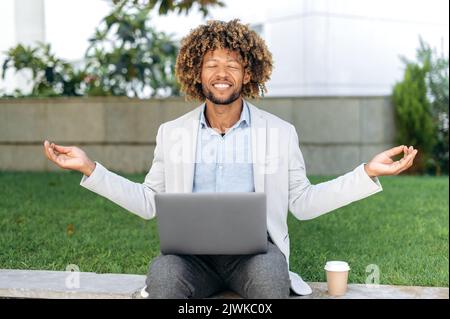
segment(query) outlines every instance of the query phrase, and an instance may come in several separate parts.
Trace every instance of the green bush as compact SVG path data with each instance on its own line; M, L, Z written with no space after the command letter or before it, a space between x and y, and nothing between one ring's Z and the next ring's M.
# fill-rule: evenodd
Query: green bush
M24 46L20 44L7 51L7 57L3 63L2 78L4 79L8 69L14 69L18 71L23 70L27 70L31 72L32 82L32 89L28 96L41 96L45 97L52 96L76 96L83 95L83 80L85 77L85 72L74 70L73 66L51 53L51 49L49 44L39 43L36 47ZM19 90L16 90L14 97L26 95Z
M86 73L90 75L87 90L87 95L114 95L136 97L162 96L179 95L179 88L174 75L174 70L178 48L175 43L170 37L162 32L156 32L149 24L148 17L149 9L143 9L133 8L125 10L123 6L118 6L104 19L96 31L94 37L90 39L91 44L86 53Z
M415 165L408 171L411 173L448 174L448 57L438 56L433 49L420 38L420 46L417 50L417 61L412 61L402 58L406 65L404 78L393 87L393 101L395 109L396 135L396 142L400 144L414 145L419 151L415 161Z
M437 142L433 150L433 163L436 174L444 174L448 175L449 171L449 58L442 55L439 55L427 45L421 41L421 46L419 50L419 56L431 66L427 76L428 95L431 102L432 111L434 122L437 128Z

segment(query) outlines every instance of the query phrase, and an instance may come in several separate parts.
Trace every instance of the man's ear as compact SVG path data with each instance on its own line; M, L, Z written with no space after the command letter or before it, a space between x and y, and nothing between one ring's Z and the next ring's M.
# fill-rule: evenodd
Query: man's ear
M243 84L246 84L250 81L251 77L249 73L247 72L244 73Z

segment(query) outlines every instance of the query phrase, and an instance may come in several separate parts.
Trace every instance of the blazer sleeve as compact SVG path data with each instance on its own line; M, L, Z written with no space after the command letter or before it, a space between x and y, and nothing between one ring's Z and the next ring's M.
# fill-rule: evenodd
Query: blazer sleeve
M299 146L298 136L294 127L291 126L289 141L289 200L289 209L298 220L309 220L361 199L382 191L382 187L378 179L369 177L364 169L364 162L353 170L332 180L314 185L311 184L306 175L306 171L304 159Z
M156 216L154 196L157 192L165 192L164 159L162 145L162 135L163 125L161 125L158 130L156 141L156 145L154 153L154 158L150 169L145 178L144 183L139 183L133 182L108 170L104 166L97 162L94 170L89 177L83 175L80 185L108 199L131 212L145 219L150 219Z

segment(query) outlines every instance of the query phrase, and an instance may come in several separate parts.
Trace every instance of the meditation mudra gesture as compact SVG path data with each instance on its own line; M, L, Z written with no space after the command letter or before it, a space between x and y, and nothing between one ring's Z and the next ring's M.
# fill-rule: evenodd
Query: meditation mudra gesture
M182 41L176 64L176 76L187 98L202 101L201 105L180 117L160 125L157 134L153 161L143 183L135 183L110 171L98 162L91 160L83 150L75 146L62 146L45 140L44 150L47 157L61 168L79 171L83 174L80 185L114 202L129 211L145 219L156 218L155 193L185 193L262 192L266 195L267 227L267 249L266 253L243 255L193 255L161 254L150 262L144 293L148 298L204 298L224 290L231 290L246 298L286 298L292 293L302 295L311 294L311 288L299 275L289 270L290 244L287 221L288 210L299 220L309 220L381 191L382 187L377 176L396 175L412 166L417 150L410 146L396 146L373 157L370 161L361 164L346 174L326 182L312 185L306 175L306 168L297 133L293 125L253 105L247 100L259 97L266 89L265 84L270 78L273 63L271 54L260 36L238 20L226 21L211 21L192 30ZM391 158L401 154L402 158L395 161Z

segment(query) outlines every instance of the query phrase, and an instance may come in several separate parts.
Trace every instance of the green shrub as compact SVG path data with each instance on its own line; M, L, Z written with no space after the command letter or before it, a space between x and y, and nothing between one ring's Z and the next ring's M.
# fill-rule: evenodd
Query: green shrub
M89 76L89 84L87 88L87 95L114 95L136 97L165 96L179 95L179 88L174 75L174 70L178 48L174 41L167 35L162 32L155 31L149 24L148 17L149 9L143 9L133 8L124 10L123 6L118 6L105 18L95 32L94 37L90 39L91 44L86 53L86 67L85 71Z
M433 152L433 170L439 175L449 173L449 59L433 50L425 43L421 40L421 45L418 51L418 55L424 63L430 64L430 69L427 75L427 80L428 94L431 104L433 119L437 129L437 142L434 147Z
M406 65L404 78L393 87L393 101L395 109L396 135L396 143L401 144L414 145L419 151L415 161L415 165L410 169L408 173L448 174L448 58L437 55L436 51L432 49L420 38L420 46L417 50L417 61L412 61L402 58Z
M3 63L2 72L2 78L4 79L8 69L15 69L16 71L27 70L31 72L32 84L32 89L28 96L40 96L44 97L55 96L76 96L83 95L83 80L85 76L84 72L74 70L73 66L65 61L56 57L52 52L49 44L39 43L36 47L24 46L20 44L7 51L7 57ZM27 94L17 89L13 96L23 96Z

